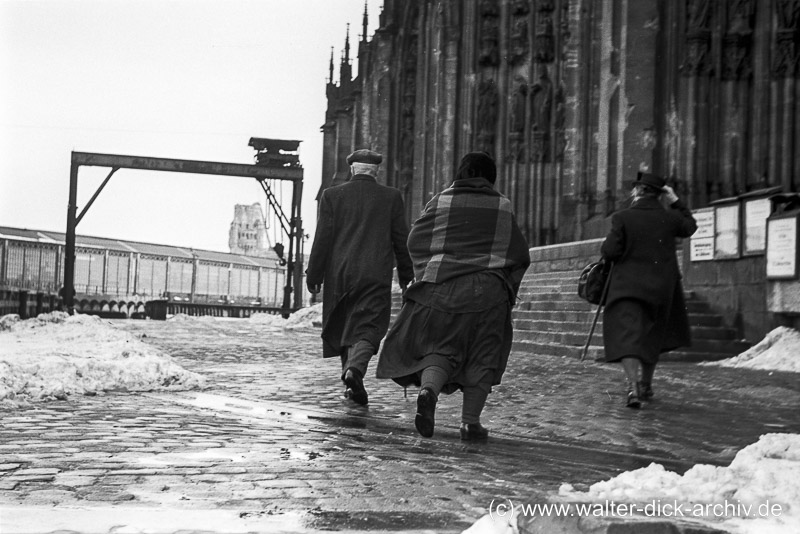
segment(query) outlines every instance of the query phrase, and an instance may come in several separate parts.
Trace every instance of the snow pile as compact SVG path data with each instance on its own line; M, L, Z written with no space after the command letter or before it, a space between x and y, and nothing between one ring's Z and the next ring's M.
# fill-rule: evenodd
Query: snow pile
M286 321L280 314L260 313L256 313L251 315L249 319L252 323L256 323L261 326L281 328L285 325Z
M638 503L655 507L660 504L681 505L685 518L709 521L722 521L722 525L743 533L770 532L800 532L800 434L765 434L755 443L741 450L727 468L701 464L695 465L682 476L665 470L663 466L654 463L645 468L623 473L615 478L592 485L587 492L576 492L570 484L563 484L558 492L561 498L572 501Z
M800 332L787 327L778 327L767 334L762 341L745 352L735 357L715 362L708 362L703 365L716 365L728 367L735 367L766 370L800 372Z
M194 322L198 321L209 322L213 322L215 318L212 316L191 316L187 314L183 313L178 313L167 318L167 321L176 322Z
M297 310L285 319L280 315L275 315L264 313L258 313L254 314L250 317L250 321L254 321L261 325L272 327L278 327L293 330L310 329L320 326L322 322L322 302L308 307Z
M285 323L285 328L290 329L300 329L311 328L315 326L315 324L321 324L322 320L322 303L319 303L312 306L301 309L291 314Z
M5 403L17 401L64 399L71 394L95 394L113 390L144 391L159 389L182 390L205 387L205 378L198 374L187 371L173 361L169 355L112 326L98 317L79 314L71 316L63 312L54 312L23 321L16 315L8 315L0 318L0 401Z

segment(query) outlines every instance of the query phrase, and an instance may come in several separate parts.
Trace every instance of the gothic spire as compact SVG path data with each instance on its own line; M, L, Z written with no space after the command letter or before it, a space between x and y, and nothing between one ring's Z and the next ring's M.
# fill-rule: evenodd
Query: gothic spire
M352 79L352 68L350 62L350 51L349 30L350 25L348 22L347 27L347 33L345 45L340 67L340 84L349 83Z
M367 40L368 22L368 10L367 1L365 0L364 9L363 19L362 24L363 31L362 36L362 42L365 42Z
M347 30L345 48L345 56L344 61L348 63L349 63L350 57L349 59L350 48L349 33L350 25L351 24L347 23Z
M329 83L333 84L334 68L334 48L332 45L331 50L331 54L329 66Z

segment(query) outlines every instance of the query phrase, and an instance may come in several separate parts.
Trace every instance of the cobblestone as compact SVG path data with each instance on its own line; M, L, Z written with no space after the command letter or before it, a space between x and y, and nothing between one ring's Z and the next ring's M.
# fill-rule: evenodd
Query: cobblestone
M460 394L440 398L435 435L432 439L421 438L414 429L415 393L368 375L369 407L357 407L343 399L337 361L320 359L319 332L274 333L244 320L208 323L139 321L114 322L171 354L183 367L207 375L211 387L203 392L116 394L80 397L0 413L0 449L5 460L0 466L0 505L37 505L63 497L65 503L154 509L220 509L242 513L257 510L280 514L302 510L308 528L379 528L393 512L398 525L438 528L443 532L459 532L485 513L493 498L536 501L567 482L579 488L655 461L681 473L696 463L727 465L736 451L769 432L800 432L800 388L795 375L680 364L661 365L655 384L657 399L638 413L622 406L622 373L618 367L514 352L503 384L490 396L483 418L492 435L485 444L459 441ZM21 481L24 471L40 474Z

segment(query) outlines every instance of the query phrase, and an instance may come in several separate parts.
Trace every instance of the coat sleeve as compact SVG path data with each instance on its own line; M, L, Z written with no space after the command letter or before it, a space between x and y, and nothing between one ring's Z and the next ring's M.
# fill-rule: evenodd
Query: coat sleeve
M603 259L611 261L616 261L624 255L626 241L625 236L625 231L622 217L618 214L613 214L611 220L611 228L607 236L601 246L601 254Z
M680 199L673 203L670 207L673 213L679 214L680 219L678 224L677 237L686 238L694 234L697 229L697 224L691 211L686 206Z
M314 240L308 262L308 266L306 272L308 285L317 285L323 283L325 272L330 254L334 234L333 211L329 197L324 191L320 200L318 217Z
M392 244L396 261L399 282L404 285L410 282L414 277L413 265L409 253L407 243L409 231L405 216L404 204L401 195L397 193L393 200L392 210L391 233Z
M510 302L512 306L516 303L516 299L521 285L522 280L531 262L529 248L527 241L521 231L513 214L511 216L511 226L512 230L511 241L511 249L515 252L513 257L514 265L508 273L509 279L513 293L510 297Z

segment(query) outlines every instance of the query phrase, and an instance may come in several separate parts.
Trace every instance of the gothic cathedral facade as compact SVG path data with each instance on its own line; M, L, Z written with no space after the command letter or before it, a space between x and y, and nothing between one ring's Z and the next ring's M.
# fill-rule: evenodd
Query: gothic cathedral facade
M604 237L606 216L625 204L632 179L640 169L664 175L694 210L719 199L769 189L798 193L800 184L800 0L384 0L378 29L368 37L366 11L357 48L357 76L353 77L349 33L335 83L333 56L327 88L328 108L322 129L324 137L322 189L347 178L346 155L356 148L371 148L384 154L380 180L403 191L410 222L432 196L450 183L460 156L472 150L485 150L498 161L498 189L513 201L519 222L532 246Z

